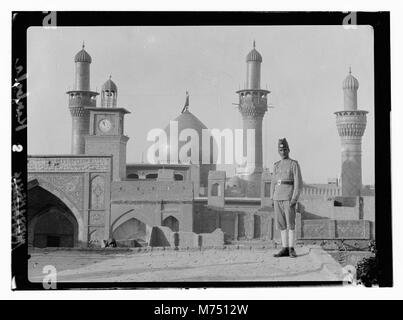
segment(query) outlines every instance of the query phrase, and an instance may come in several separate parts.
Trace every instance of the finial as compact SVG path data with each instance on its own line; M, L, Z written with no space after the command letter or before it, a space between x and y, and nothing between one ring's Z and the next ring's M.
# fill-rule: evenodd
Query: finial
M83 41L82 45L82 49L86 48L85 47L85 42Z
M349 73L351 76L352 71L351 73L351 64L349 67Z
M255 46L256 44L254 39L253 43L253 47L255 50Z
M110 81L112 76L110 75L109 75L109 79Z
M186 91L186 98L184 106L181 112L181 113L185 113L183 112L188 111L189 105L189 94L187 90Z

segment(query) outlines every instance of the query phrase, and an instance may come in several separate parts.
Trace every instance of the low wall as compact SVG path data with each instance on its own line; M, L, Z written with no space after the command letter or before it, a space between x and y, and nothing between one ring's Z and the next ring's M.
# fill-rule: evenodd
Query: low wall
M211 247L224 245L224 234L220 228L217 229L211 233L203 233L198 235L199 237L198 242L199 240L199 246L202 247Z
M224 245L224 234L221 229L216 229L211 233L207 233L197 234L193 232L173 232L170 228L161 226L155 226L152 230L150 239L149 246L154 247L168 247L185 248L208 247L215 247Z
M350 239L367 240L374 239L374 223L366 220L343 220L323 219L305 220L301 219L301 214L297 213L296 227L297 239Z
M187 248L198 247L199 245L198 235L196 233L190 232L177 232L174 234L175 240L175 247L182 248Z

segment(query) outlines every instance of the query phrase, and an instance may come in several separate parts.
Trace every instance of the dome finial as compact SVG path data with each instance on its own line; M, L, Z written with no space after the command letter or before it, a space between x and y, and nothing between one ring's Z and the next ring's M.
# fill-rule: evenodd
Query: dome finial
M255 49L256 44L254 39L253 44L253 48Z
M186 97L184 106L181 112L181 113L185 113L183 112L188 111L189 107L189 93L186 89Z
M112 76L110 75L109 75L109 79L110 81Z
M83 40L82 45L82 49L86 48L85 47L85 42Z
M351 76L352 71L351 73L351 64L349 67L349 73Z

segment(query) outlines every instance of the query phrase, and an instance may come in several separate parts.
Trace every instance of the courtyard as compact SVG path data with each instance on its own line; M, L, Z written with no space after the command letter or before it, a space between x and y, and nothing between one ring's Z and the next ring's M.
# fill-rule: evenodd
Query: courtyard
M317 246L297 246L296 250L298 257L293 259L288 257L274 258L273 254L277 252L278 248L260 248L233 246L226 246L221 248L199 249L186 249L174 250L170 248L136 248L124 250L118 249L88 250L55 248L42 249L30 248L31 257L28 262L28 275L31 282L42 282L45 275L44 266L54 266L57 272L57 282L202 282L207 281L214 282L229 281L233 282L290 281L342 281L344 277L342 267L325 251Z

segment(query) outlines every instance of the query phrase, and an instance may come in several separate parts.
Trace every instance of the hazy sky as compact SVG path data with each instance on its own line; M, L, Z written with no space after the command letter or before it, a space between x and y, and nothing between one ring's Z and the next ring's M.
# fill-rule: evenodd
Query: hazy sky
M184 103L186 89L190 94L190 111L200 119L208 128L242 128L241 116L233 103L239 102L235 91L243 87L246 80L246 55L252 48L252 42L256 39L256 48L263 56L261 85L271 91L270 102L274 107L267 112L264 119L263 134L264 166L272 168L272 163L278 160L277 147L278 138L286 137L290 145L290 156L299 161L305 183L326 183L327 179L339 176L341 163L340 142L333 113L343 109L343 92L341 86L351 64L353 76L359 79L358 104L359 108L370 112L367 117L367 126L363 139L363 184L374 184L374 98L373 31L370 27L360 26L356 29L345 30L342 26L230 27L96 27L43 29L39 27L30 27L28 33L28 154L69 154L71 141L71 119L66 91L74 87L74 58L84 40L86 50L92 56L91 73L91 89L98 91L110 74L118 87L118 105L131 111L125 121L125 134L130 137L127 146L127 163L140 162L150 143L146 141L147 134L151 128L163 128L180 113ZM227 168L230 175L234 172Z

